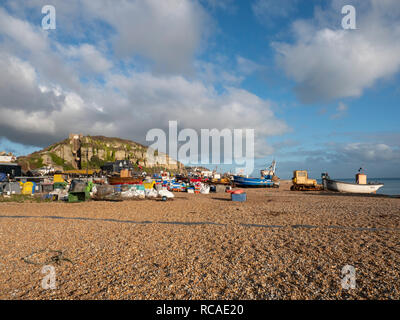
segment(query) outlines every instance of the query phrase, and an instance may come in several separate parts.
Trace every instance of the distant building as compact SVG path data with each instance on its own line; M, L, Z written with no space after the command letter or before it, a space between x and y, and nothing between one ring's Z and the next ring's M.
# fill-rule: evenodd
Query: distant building
M0 156L0 163L9 163L13 161L13 160L12 156Z
M12 177L22 176L21 166L16 163L0 163L0 173L3 173Z
M213 172L211 171L201 171L201 175L204 177L211 177L213 176Z
M8 163L15 162L16 160L16 156L11 153L7 153L3 151L1 152L0 153L0 163Z
M128 160L118 160L114 162L109 162L101 166L101 170L108 173L119 173L122 171L120 170L126 169L130 171L133 171L135 168L133 164Z

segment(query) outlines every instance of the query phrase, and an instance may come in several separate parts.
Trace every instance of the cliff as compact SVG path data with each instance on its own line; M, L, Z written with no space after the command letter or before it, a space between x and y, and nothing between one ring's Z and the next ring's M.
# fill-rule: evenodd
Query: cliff
M27 156L19 157L17 160L24 171L32 170L46 166L51 166L59 170L68 170L77 169L79 160L82 168L89 166L90 169L96 169L107 162L112 162L116 160L128 160L145 168L161 169L173 171L185 168L182 164L171 158L166 154L162 154L155 150L147 153L148 147L132 141L118 138L113 138L101 136L86 136L71 134L69 138L57 143L51 145L43 150L35 152ZM79 152L76 151L77 145L74 139L78 139L80 148Z

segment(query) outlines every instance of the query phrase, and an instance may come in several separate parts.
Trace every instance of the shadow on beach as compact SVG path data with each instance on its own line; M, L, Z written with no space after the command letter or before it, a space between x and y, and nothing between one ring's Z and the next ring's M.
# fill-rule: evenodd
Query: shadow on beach
M218 198L215 197L211 198L212 200L227 201L231 201L231 199L229 198Z
M361 197L366 198L364 197L375 198L395 198L400 199L400 195L392 195L376 194L372 194L352 193L345 193L330 191L322 191L318 192L313 191L309 192L302 192L302 194L307 195L319 195L323 196L344 197Z

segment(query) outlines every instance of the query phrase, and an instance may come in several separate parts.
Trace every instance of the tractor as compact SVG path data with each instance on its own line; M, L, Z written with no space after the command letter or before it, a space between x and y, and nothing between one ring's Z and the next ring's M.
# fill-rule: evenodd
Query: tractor
M292 181L293 185L291 187L291 191L316 191L323 190L323 186L318 184L316 180L314 179L308 179L308 172L304 170L303 171L297 170L293 172L293 176Z

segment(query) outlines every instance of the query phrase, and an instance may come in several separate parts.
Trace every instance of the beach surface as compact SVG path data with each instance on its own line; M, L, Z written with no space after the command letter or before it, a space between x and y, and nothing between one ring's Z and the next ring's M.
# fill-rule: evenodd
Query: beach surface
M289 192L289 182L283 182L280 189L248 189L246 203L231 202L229 193L216 193L205 195L175 193L176 198L166 202L153 200L114 202L94 201L83 203L0 203L0 299L400 299L400 199L381 196L363 196L321 192ZM55 289L43 289L44 281L49 271L43 270L44 265L54 267ZM353 282L342 282L344 266L355 271ZM356 285L353 289L342 285L346 283Z

